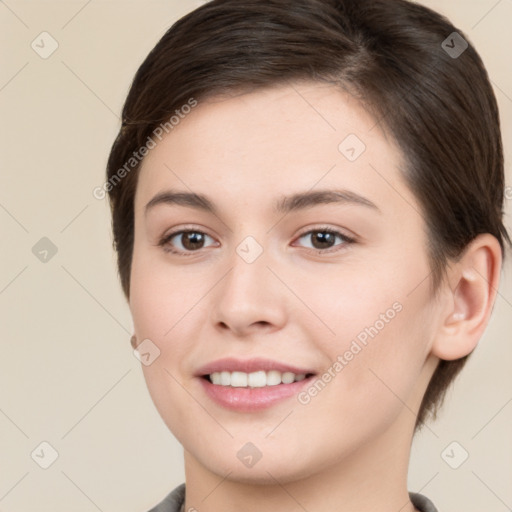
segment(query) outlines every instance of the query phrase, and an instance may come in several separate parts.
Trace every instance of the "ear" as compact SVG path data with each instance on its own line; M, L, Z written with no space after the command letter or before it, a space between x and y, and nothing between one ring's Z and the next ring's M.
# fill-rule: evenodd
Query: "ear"
M498 240L490 234L480 234L467 247L462 257L448 269L446 286L448 299L443 302L441 324L432 347L432 353L443 360L455 360L470 354L475 348L483 334L491 315L499 284L502 261L502 252Z

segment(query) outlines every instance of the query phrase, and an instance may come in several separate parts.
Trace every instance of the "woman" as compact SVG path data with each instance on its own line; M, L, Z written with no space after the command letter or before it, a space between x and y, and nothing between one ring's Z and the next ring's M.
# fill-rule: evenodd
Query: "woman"
M149 392L164 422L184 447L186 484L175 489L151 511L324 510L436 511L428 497L407 491L407 472L412 436L436 412L448 387L478 343L489 320L496 295L505 245L511 242L502 221L504 187L503 154L496 101L483 64L465 36L444 18L421 5L401 0L214 0L177 21L155 46L137 72L123 109L123 125L110 154L105 191L109 192L120 279L135 323L132 345L141 360Z

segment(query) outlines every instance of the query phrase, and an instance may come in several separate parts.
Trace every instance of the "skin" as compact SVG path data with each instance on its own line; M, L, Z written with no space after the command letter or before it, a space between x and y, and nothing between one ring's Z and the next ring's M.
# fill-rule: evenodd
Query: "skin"
M352 97L331 86L304 82L201 103L147 155L141 167L135 200L135 235L129 303L137 340L149 339L160 349L160 356L142 370L151 396L164 422L184 447L187 492L185 509L213 512L278 510L289 511L413 511L405 485L415 420L423 394L440 357L453 360L472 351L489 320L501 265L499 244L490 234L478 237L460 260L449 267L448 277L435 297L430 290L425 223L418 202L403 181L401 151ZM348 350L357 335L398 302L402 308L307 405L292 397L259 412L238 412L222 408L207 397L194 373L200 366L223 357L263 357L307 368L322 376ZM272 211L273 202L284 195L320 189L348 190L370 200L378 209L354 203L319 204L284 215ZM145 213L145 206L157 193L170 189L205 194L217 209L216 215L183 205L161 203ZM166 245L190 256L168 253L158 243L167 234L187 229L206 234L203 245L189 245L185 236L177 235ZM357 134L367 149L352 163L337 148L348 134ZM248 235L254 238L264 251L253 263L247 263L235 250ZM236 456L247 442L253 442L263 457L249 469ZM319 246L314 236L327 227L355 239L352 244L337 236L329 245Z

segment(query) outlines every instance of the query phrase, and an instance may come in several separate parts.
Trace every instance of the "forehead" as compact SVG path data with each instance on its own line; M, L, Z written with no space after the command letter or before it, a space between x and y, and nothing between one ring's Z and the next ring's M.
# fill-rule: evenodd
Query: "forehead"
M181 119L146 156L141 166L137 193L136 208L140 209L152 196L169 186L192 189L196 192L206 193L213 191L237 192L237 197L246 197L261 205L273 190L287 193L314 187L316 183L323 188L343 186L371 192L372 185L382 187L384 174L391 184L400 181L399 169L402 164L401 152L360 103L347 93L331 85L311 83L275 87L227 98L219 97L200 103Z

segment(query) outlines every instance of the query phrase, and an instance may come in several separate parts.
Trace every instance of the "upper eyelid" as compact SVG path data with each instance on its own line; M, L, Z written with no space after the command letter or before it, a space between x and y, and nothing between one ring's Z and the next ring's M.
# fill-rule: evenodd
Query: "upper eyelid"
M199 233L206 235L213 239L215 238L202 228L188 227L185 226L180 228L176 230L172 230L168 233L163 235L161 238L163 240L168 240L178 235L183 234L188 232Z
M314 231L329 231L336 232L348 238L356 236L347 234L343 228L333 227L325 225L319 225L307 228L306 228L295 237L299 237ZM187 232L198 232L209 236L214 238L212 234L211 236L204 228L200 228L192 226L185 226L170 232L161 238L166 238L170 237Z
M341 235L346 238L355 238L355 235L350 235L346 233L344 229L331 227L324 225L322 226L315 226L311 228L307 228L306 230L299 233L296 238L299 238L307 234L309 234L316 231L320 232L324 231L331 232Z

